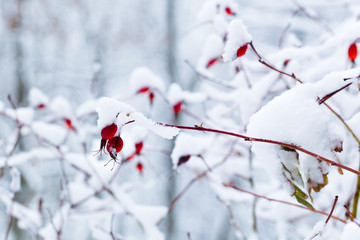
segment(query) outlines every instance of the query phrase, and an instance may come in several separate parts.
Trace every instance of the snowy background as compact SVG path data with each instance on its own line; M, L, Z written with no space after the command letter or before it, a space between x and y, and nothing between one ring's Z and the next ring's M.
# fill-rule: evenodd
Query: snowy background
M69 0L1 0L0 33L0 130L0 239L149 239L153 240L244 239L360 239L358 202L360 187L359 169L360 159L360 71L357 47L360 43L360 5L357 0L336 0L302 1L290 0L268 1L260 0L138 1L111 0L99 1ZM187 130L169 125L187 126Z

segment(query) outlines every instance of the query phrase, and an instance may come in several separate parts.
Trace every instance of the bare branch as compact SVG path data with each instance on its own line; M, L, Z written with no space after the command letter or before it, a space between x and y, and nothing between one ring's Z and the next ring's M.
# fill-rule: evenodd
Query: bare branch
M269 201L277 202L301 208L314 212L324 215L328 216L329 215L325 212L318 210L306 207L306 206L301 205L285 201L271 198L264 196L242 189L231 184L225 183L223 183L223 186L231 188L241 192L246 193L252 195L257 198L260 198L265 199ZM339 218L340 217L331 216L331 218L335 219L341 222L346 223L346 220Z

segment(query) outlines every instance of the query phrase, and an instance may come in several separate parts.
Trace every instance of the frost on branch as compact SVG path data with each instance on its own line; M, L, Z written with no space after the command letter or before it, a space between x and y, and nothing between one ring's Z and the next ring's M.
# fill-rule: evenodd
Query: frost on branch
M115 123L118 127L118 133L121 129L121 127L128 123L139 125L151 131L164 138L170 139L177 135L179 131L177 128L160 125L150 119L146 118L143 114L136 111L130 106L124 103L111 98L105 98L100 99L97 111L99 117L97 123L100 130L109 125Z
M73 116L72 107L69 102L68 100L61 96L56 96L52 101L50 105L50 109L52 110L54 114L61 118L70 118Z
M35 233L37 232L39 228L42 224L42 219L40 214L36 211L19 203L15 202L12 201L11 197L12 193L1 187L0 190L0 202L1 202L5 205L7 210L6 210L8 214L10 214L15 218L18 220L18 226L23 229L28 229L30 232Z
M205 93L197 92L199 93L186 91L181 88L179 84L175 83L174 83L170 85L168 92L168 99L170 104L173 105L179 102L185 101L189 103L198 103L203 102L206 98L207 97Z
M164 84L161 78L152 72L149 68L145 67L138 67L132 71L129 81L132 88L134 92L138 92L142 89L146 88L146 87L150 89L155 89L159 90L163 92L165 88Z
M341 128L337 125L338 121L327 108L317 102L317 96L322 93L329 77L315 84L305 84L294 88L275 98L265 106L251 118L247 130L249 136L270 139L298 146L320 155L331 159L335 159L335 151L338 152L342 150L342 142L344 138L344 133ZM312 202L311 191L319 192L328 182L327 176L329 171L329 167L327 163L320 161L313 157L291 149L277 145L260 143L254 142L252 147L255 157L268 172L271 176L282 179L283 184L289 191L291 195L295 195L296 199L301 203L310 206L308 202L309 198ZM329 86L334 87L335 83Z
M10 172L12 178L10 186L10 189L14 192L18 192L20 189L21 185L20 174L19 170L15 169L17 168L12 168L11 167Z
M202 50L202 56L199 60L198 66L200 70L210 68L216 64L220 61L220 57L223 52L224 46L223 42L221 38L221 37L216 34L211 34L213 35L209 36Z
M252 41L252 37L247 30L241 19L236 19L232 21L231 21L229 25L228 32L228 39L225 45L223 56L223 58L224 62L228 62L233 60L237 57L240 57L240 53L242 54L241 56L245 54L246 48L248 43Z
M48 223L39 231L40 236L44 238L45 239L56 239L57 235L57 232L55 231L61 230L69 214L70 209L70 205L68 204L61 206L60 208Z
M53 145L58 146L62 144L65 141L66 137L66 131L64 128L54 124L45 123L40 121L36 121L31 125L34 132L38 137Z
M352 222L351 222L347 224L346 225L343 231L341 238L341 240L357 240L359 238L360 234L360 228L356 223Z
M198 15L198 17L199 21L203 22L211 20L216 16L220 15L228 17L234 17L239 11L239 9L238 5L235 1L231 0L212 0L206 2L201 9Z
M324 220L317 222L313 228L311 234L304 240L311 240L322 239L324 231L325 233L326 224Z
M47 96L40 90L36 88L31 88L29 92L29 102L32 107L40 109L44 108L48 104L49 100Z
M204 165L204 162L199 158L208 151L208 146L212 143L214 139L210 137L197 136L193 136L186 133L182 133L178 135L176 140L174 149L172 152L171 156L174 168L186 162L187 165L200 171L206 169L206 165Z

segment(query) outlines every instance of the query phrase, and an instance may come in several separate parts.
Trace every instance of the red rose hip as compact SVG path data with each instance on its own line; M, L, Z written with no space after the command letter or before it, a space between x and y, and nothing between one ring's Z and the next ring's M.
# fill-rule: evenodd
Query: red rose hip
M181 101L179 102L174 105L173 106L173 110L175 114L177 114L181 112L182 108L182 102Z
M225 10L225 12L229 15L235 15L235 14L230 7L226 7Z
M150 104L152 104L154 100L155 95L154 94L153 92L150 92L148 97L149 97Z
M73 126L72 121L68 118L64 118L64 121L66 125L68 128L69 129L73 131L75 131L75 127Z
M244 54L245 56L245 54L247 50L248 44L247 43L243 45L237 50L237 57L242 57Z
M143 87L139 89L138 92L139 93L145 93L149 91L151 89L148 87Z
M143 148L143 142L139 142L135 144L135 152L138 156L140 154Z
M116 159L117 153L118 153L122 150L123 146L123 141L121 137L117 136L112 138L107 142L106 149L110 155L112 157L110 158Z
M144 168L142 163L140 161L138 164L137 162L136 168L139 173L142 173L143 172L143 168Z
M357 47L355 42L351 44L348 50L348 56L351 61L354 62L357 56L358 52Z
M118 126L114 123L112 123L112 124L105 127L101 130L101 135L102 139L108 140L112 138L116 133L118 128L116 127Z
M206 67L206 68L210 68L212 66L217 62L218 58L212 58L214 59L210 59L207 64Z

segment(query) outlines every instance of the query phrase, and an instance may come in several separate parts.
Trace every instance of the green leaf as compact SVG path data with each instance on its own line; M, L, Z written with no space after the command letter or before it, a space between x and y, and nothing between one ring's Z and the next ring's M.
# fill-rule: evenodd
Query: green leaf
M314 210L314 207L308 202L299 196L295 193L295 197L298 202L303 205L309 208Z
M308 197L309 196L298 187L294 184L292 184L295 189L295 191L294 195L301 198L302 199L307 199Z

